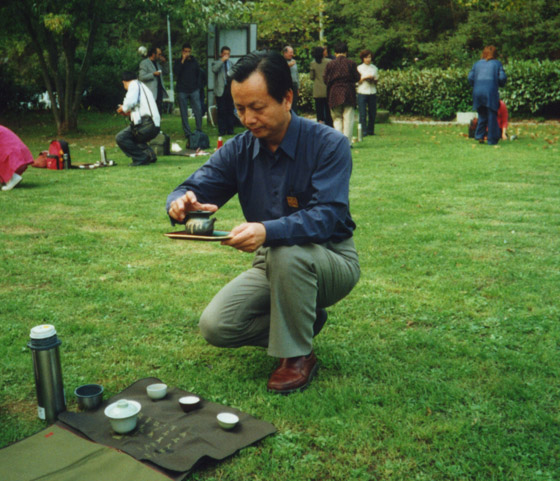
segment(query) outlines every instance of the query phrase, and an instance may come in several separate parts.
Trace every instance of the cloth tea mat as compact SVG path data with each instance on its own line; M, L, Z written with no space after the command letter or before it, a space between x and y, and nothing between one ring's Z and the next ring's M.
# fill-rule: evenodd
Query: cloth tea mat
M91 481L108 480L131 481L169 481L168 477L125 454L82 438L56 425L53 425L31 436L0 450L0 480L5 481Z
M59 415L59 420L82 433L96 442L124 451L139 460L151 463L175 474L189 472L202 458L221 460L275 432L275 427L271 424L257 419L236 409L210 402L202 399L200 408L188 413L181 411L178 401L181 397L193 394L176 388L169 388L165 398L155 401L147 396L146 387L151 384L163 382L156 378L146 378L136 382L117 395L102 403L97 410L78 413L65 411ZM135 430L127 434L117 434L112 430L109 420L104 414L105 407L120 399L136 400L142 407L138 417L138 424ZM228 412L236 414L239 418L239 424L230 431L223 430L217 423L216 417L219 412Z

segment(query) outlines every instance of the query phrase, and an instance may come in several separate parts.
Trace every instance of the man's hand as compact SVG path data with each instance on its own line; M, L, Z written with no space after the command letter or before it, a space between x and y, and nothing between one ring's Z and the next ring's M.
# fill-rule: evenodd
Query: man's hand
M159 76L161 75L161 71L158 70L158 71L153 72L154 77L155 76Z
M244 223L236 227L231 231L232 237L231 239L221 242L222 245L228 245L245 252L253 252L263 245L266 239L266 230L263 224L255 222L253 223Z
M168 213L170 217L180 222L184 221L188 213L188 212L200 210L214 212L218 210L217 206L213 204L202 204L198 202L195 194L191 191L187 191L185 195L173 201L170 206Z
M130 112L124 112L123 107L122 105L119 105L116 111L119 114L125 116L130 116Z
M221 56L221 60L222 62L226 62L230 57L230 52L228 51L224 51Z

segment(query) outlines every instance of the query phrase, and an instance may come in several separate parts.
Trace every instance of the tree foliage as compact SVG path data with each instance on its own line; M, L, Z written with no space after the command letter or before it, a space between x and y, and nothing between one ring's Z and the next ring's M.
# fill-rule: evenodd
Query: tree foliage
M373 50L375 64L384 69L412 66L420 68L433 67L466 66L479 56L481 49L488 44L495 44L505 59L560 59L560 3L555 0L508 0L502 1L476 0L329 0L326 11L331 19L336 19L327 26L327 37L330 44L338 40L346 40L349 44L351 55L356 55L363 47Z
M300 53L319 44L321 27L327 20L327 16L322 14L325 10L325 0L256 0L248 20L258 25L258 36L261 42L271 48L279 49L288 44L298 48Z
M103 55L95 48L100 38L107 51L119 46L126 45L141 32L149 27L151 20L159 23L169 15L181 22L183 28L192 34L199 34L211 20L214 24L225 25L237 19L248 8L239 0L100 0L6 0L0 20L0 41L5 47L23 39L26 61L34 61L39 67L41 84L48 93L54 118L60 134L77 128L77 113L84 100L84 92L91 83L88 79L92 59L96 57L105 66L111 66L111 60L103 60ZM99 68L103 73L108 74L108 69ZM101 81L114 80L114 75ZM12 53L10 59L17 57Z

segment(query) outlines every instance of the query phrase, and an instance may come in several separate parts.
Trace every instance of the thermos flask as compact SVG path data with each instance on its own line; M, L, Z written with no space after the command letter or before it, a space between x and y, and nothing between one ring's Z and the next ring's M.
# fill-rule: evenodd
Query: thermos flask
M39 418L52 423L57 419L58 414L66 409L66 402L63 387L59 348L61 342L58 338L54 326L46 324L33 327L30 333L30 340L27 345L31 349L32 355L35 381L38 404L38 414Z

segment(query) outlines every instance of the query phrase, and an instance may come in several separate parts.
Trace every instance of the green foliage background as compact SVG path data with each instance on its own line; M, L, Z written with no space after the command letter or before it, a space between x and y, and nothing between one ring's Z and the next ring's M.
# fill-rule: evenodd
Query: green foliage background
M470 111L472 106L472 89L467 80L468 68L453 67L444 69L440 68L422 69L411 68L381 71L378 87L378 102L380 107L388 110L392 113L409 114L427 116L442 120L453 119L458 111ZM560 61L512 61L504 66L508 77L506 86L500 89L500 95L508 107L509 112L522 115L551 115L560 111ZM301 74L300 79L300 109L309 112L313 111L312 82L307 74Z
M278 49L287 44L294 45L300 73L308 72L311 48L317 45L326 45L331 49L341 39L349 44L349 56L357 60L360 49L369 48L373 52L374 62L382 71L379 91L380 106L396 113L432 116L439 119L451 118L457 110L469 110L471 89L466 82L466 73L487 43L496 45L509 77L507 86L501 91L511 111L522 114L552 115L559 110L560 4L557 0L269 0L240 1L212 0L136 0L132 4L118 2L108 8L113 16L105 16L97 36L82 102L82 108L106 111L113 110L123 97L119 74L126 69L136 69L140 59L137 53L138 46L162 45L167 55L167 14L170 18L173 50L170 60L177 57L183 41L192 43L195 55L204 64L206 57L206 26L209 22L225 25L237 25L242 22L258 23L258 45ZM45 91L36 55L22 27L5 15L0 20L0 94L0 112L21 108L29 102L36 103L37 95ZM303 111L313 112L313 101L307 76L302 74L301 105ZM56 32L68 24L68 17L53 11L41 19ZM77 69L83 60L86 46L83 42L76 51L75 64ZM18 8L18 0L8 0L5 12ZM73 0L70 5L87 5L87 0ZM38 5L59 5L50 0L41 0ZM64 63L61 56L59 63L61 70ZM83 33L76 38L82 42Z

